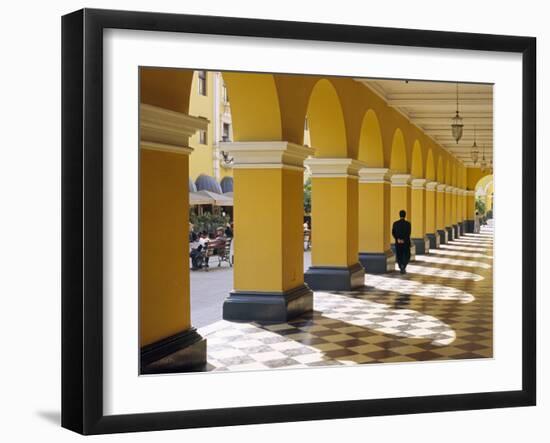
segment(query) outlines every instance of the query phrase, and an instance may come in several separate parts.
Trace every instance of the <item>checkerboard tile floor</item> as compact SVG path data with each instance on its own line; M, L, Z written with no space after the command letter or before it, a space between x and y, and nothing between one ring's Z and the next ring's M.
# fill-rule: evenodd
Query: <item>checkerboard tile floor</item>
M406 274L366 275L366 286L360 290L348 292L314 292L314 311L286 323L266 325L220 321L198 330L207 339L208 371L235 371L283 368L300 368L337 365L435 360L490 358L493 352L492 229L491 225L483 227L480 234L468 234L422 256L408 266Z

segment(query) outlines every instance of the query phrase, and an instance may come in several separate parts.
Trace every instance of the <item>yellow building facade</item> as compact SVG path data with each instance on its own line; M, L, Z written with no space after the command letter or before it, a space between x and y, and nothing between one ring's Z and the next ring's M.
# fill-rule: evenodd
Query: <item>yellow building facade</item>
M193 149L189 161L189 176L194 181L201 174L215 178L218 182L224 177L233 175L231 158L224 157L225 152L220 148L220 142L233 140L233 135L231 115L231 106L222 73L207 71L194 71L189 99L189 114L208 120L208 126L206 130L200 130L189 138L189 146Z

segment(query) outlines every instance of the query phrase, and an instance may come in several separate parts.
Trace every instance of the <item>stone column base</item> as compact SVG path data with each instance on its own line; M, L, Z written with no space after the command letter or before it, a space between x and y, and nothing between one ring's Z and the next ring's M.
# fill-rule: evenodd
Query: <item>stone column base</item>
M455 239L454 230L452 226L447 226L445 229L447 233L447 240L450 241L454 240Z
M454 239L459 238L458 226L457 224L453 224L452 226L454 237L453 237Z
M459 222L457 223L458 227L458 231L460 236L463 236L465 233L464 228L464 224L463 222Z
M465 220L464 222L465 228L465 232L468 233L473 233L475 224L474 220Z
M254 321L262 323L278 323L285 322L306 312L313 310L313 293L308 286L303 285L288 291L276 292L232 291L229 296L224 302L223 307L223 319L230 321Z
M364 267L366 273L375 274L381 274L394 271L395 269L395 256L391 249L384 252L377 253L361 252L359 254L359 260L360 264Z
M364 286L364 282L365 270L359 262L348 267L313 266L304 273L304 279L308 286L313 290L318 290L349 291Z
M436 249L440 247L440 237L439 233L427 233L426 235L429 241L429 248L432 249Z
M412 238L411 240L414 245L415 245L416 249L416 254L428 254L429 252L429 240L427 236L422 237L424 238Z
M442 230L437 230L437 234L439 237L439 243L440 245L445 244L448 242L448 233L445 228Z
M205 369L207 360L206 341L193 327L187 330L175 335L145 346L141 348L140 357L140 374L151 374L172 373L201 371Z

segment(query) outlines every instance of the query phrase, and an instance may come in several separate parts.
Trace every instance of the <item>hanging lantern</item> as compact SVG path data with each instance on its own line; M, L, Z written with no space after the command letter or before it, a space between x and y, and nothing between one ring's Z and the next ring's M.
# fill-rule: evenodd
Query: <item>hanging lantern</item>
M482 145L482 159L480 163L480 165L482 172L486 172L487 168L487 162L485 156L485 145Z
M471 157L474 164L475 166L477 162L479 157L479 150L477 146L476 139L476 129L474 125L474 142L471 149Z
M452 120L452 126L451 124L453 138L455 139L457 144L462 137L463 133L463 128L464 126L462 122L462 118L460 116L458 106L458 82L457 84L457 91L456 98L457 96L456 105L457 107L455 116Z

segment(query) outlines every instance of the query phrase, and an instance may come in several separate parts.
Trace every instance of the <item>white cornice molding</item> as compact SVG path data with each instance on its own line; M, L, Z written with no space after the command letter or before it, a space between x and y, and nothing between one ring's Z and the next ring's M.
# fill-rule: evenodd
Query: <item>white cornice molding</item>
M446 192L447 185L445 184L438 184L436 190L437 188L437 192L441 192L442 193Z
M359 183L390 183L389 168L361 168L359 171Z
M445 191L447 193L452 194L453 190L453 186L447 185L446 184Z
M146 143L151 146L151 144L171 146L175 149L180 148L188 148L189 138L199 130L207 130L209 121L207 119L196 117L159 107L142 103L140 106L140 140L141 144Z
M178 146L152 142L142 141L140 144L140 148L143 149L155 151L168 152L180 154L185 154L189 155L193 152L193 148L182 146Z
M415 190L421 190L425 189L425 187L427 180L425 179L412 179L411 184L412 189Z
M354 178L358 178L359 170L365 167L365 163L349 158L309 158L303 163L310 169L312 178L340 178L345 177Z
M426 190L429 191L435 191L439 183L435 181L428 181L426 184Z
M391 186L394 187L409 187L410 185L411 177L413 177L409 174L393 174L391 177Z
M287 169L303 169L304 161L307 157L313 155L314 150L308 147L284 141L249 141L245 142L219 142L219 149L229 153L233 159L233 168L244 168L249 169L254 168L265 169L269 169L285 167Z

